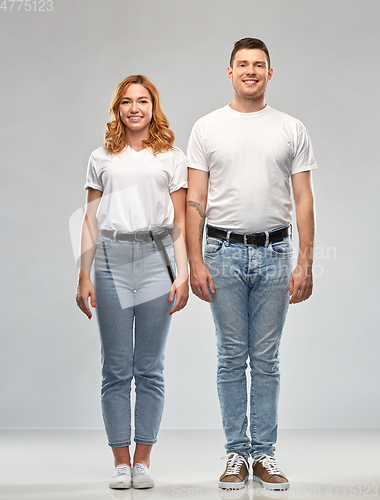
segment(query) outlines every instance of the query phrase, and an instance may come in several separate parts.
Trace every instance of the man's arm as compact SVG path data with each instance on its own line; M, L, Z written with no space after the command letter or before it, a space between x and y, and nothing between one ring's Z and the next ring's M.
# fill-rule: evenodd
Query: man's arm
M207 202L208 186L208 180L209 174L205 171L189 168L189 174L187 200L186 231L187 239L187 245L190 268L190 283L193 293L203 300L209 302L213 302L208 292L207 285L212 293L215 293L212 277L204 263L202 253L202 244L205 221L205 211Z
M289 284L290 304L302 302L310 297L312 293L313 283L312 271L315 227L314 206L314 199L311 175L311 171L307 171L292 175L292 186L296 212L297 226L299 237L299 252L297 265L290 279Z

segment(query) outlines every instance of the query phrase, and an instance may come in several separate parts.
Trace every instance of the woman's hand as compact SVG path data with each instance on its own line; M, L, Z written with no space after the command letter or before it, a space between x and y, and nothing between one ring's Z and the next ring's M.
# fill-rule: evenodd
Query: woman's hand
M77 291L76 296L76 301L77 305L90 320L92 317L92 313L89 307L88 301L89 297L91 302L92 307L96 307L95 290L93 285L89 276L80 275L78 281Z
M172 285L171 290L169 296L169 302L173 301L175 296L175 303L173 307L170 312L170 316L175 312L179 311L185 307L188 301L189 293L188 279L187 276L185 280L180 280L177 278Z

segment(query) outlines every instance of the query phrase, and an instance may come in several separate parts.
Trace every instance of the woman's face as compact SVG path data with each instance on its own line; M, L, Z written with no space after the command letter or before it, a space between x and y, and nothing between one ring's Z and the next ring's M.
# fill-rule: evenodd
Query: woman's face
M147 135L142 139L149 139L149 128L152 116L153 106L151 95L147 88L139 84L130 84L126 89L119 106L120 117L122 122L126 126L128 135L129 134L138 132L139 135Z

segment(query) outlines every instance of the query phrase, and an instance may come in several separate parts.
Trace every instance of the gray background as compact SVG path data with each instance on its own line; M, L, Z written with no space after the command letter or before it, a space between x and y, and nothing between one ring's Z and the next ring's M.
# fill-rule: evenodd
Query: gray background
M70 239L69 219L85 202L83 187L88 156L101 144L113 89L126 75L143 72L157 85L178 146L185 151L192 124L201 116L231 101L232 93L226 70L234 41L247 36L262 38L269 48L275 73L267 92L267 103L302 120L311 136L319 169L314 175L318 217L315 291L309 302L291 306L282 341L280 427L292 428L376 428L380 420L378 296L379 260L378 208L379 162L378 147L379 123L378 68L380 3L376 0L223 0L87 0L54 0L53 12L0 11L1 63L1 224L2 230L1 291L0 427L87 428L102 427L99 398L100 374L99 347L96 320L89 321L76 307L74 298L77 272ZM173 318L166 359L166 404L162 426L168 428L219 428L221 424L215 384L215 344L209 306L192 296L186 309Z

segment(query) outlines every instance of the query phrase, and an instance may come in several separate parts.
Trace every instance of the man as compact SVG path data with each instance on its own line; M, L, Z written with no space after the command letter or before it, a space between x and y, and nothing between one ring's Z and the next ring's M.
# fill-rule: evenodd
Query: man
M314 206L311 172L316 166L307 131L300 121L268 106L265 102L266 86L273 76L268 49L262 40L245 38L235 43L227 74L233 85L233 103L202 117L193 127L188 148L189 180L187 218L187 233L191 288L198 297L210 303L216 330L218 359L217 384L228 458L225 470L219 480L220 488L242 488L249 475L248 457L253 457L253 479L269 489L287 489L290 483L275 461L274 454L277 435L277 412L279 392L279 344L289 303L299 303L309 298L312 292L312 274L314 227ZM297 265L292 273L291 214L292 207L290 183L292 185L299 237L299 252ZM250 410L250 440L248 436L246 361L249 357L251 384L249 404ZM204 261L202 257L202 240L206 215L208 220Z

